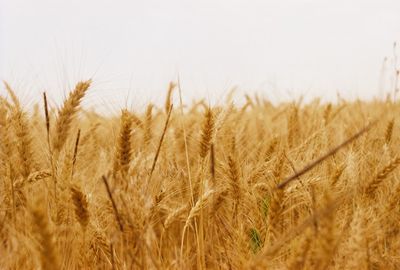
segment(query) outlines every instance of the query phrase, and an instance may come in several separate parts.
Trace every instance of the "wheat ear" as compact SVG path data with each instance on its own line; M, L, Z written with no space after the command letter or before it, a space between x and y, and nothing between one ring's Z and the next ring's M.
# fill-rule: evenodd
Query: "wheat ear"
M62 107L59 111L57 121L56 121L54 138L52 144L54 153L58 153L61 150L65 143L68 137L73 119L79 108L81 102L86 92L89 88L92 82L93 81L89 80L80 82L76 85L74 90L70 93L69 97L65 101Z
M389 175L391 173L400 165L400 157L396 157L398 158L395 158L386 166L380 171L377 174L373 180L367 186L365 191L367 195L373 197L376 191L384 179L386 179Z
M389 144L391 142L392 138L393 131L394 125L394 119L393 119L389 121L385 131L385 140L386 144Z
M50 230L47 217L41 209L36 208L31 211L33 222L33 227L34 231L38 236L38 242L39 246L42 269L59 269L59 263L53 236Z
M119 135L117 143L117 147L114 160L114 170L113 168L114 176L120 170L125 176L129 170L129 166L132 156L131 143L132 123L132 119L130 114L127 110L123 110L121 116L121 121L120 119L121 125Z
M4 82L7 91L10 95L14 104L14 108L12 110L12 122L16 135L17 139L17 148L18 154L20 161L21 166L19 166L21 175L25 178L28 177L35 163L33 158L32 143L32 137L30 132L29 123L26 113L22 109L20 102L18 98L8 83Z
M212 109L208 108L205 113L204 119L203 121L203 125L201 137L200 146L200 156L203 160L206 157L210 148L211 141L214 128L214 119Z
M172 99L171 101L173 91L177 85L173 82L170 82L169 85L167 94L165 104L165 113L169 114L168 113L169 111L172 103Z
M79 187L75 186L74 186L70 188L72 201L75 207L75 215L77 220L81 226L84 232L86 229L89 223L89 218L90 216L88 206L88 202L86 197L80 189Z

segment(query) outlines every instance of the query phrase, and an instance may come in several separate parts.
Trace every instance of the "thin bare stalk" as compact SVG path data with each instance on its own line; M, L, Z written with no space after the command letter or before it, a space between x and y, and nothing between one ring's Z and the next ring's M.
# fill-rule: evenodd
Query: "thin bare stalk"
M122 232L124 231L124 227L119 213L114 199L112 195L112 193L109 185L107 179L107 177L103 175L102 178L104 185L105 185L108 196L112 204L112 205L116 219L119 226L120 231Z
M171 114L173 109L173 103L170 107L166 121L164 127L163 132L160 138L156 153L154 157L152 165L149 176L146 182L147 182L148 188L150 185L151 179L158 159L163 141L167 130L170 119Z

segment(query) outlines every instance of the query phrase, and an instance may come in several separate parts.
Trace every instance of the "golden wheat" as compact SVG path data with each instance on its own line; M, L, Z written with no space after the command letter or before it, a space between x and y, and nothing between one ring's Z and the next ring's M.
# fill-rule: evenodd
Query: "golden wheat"
M274 104L257 96L246 95L244 106L234 106L229 97L226 103L210 107L205 100L196 100L191 106L183 103L180 85L171 82L162 107L150 103L143 112L125 109L117 116L81 110L80 106L91 84L89 80L79 82L58 111L49 104L45 92L43 96L44 109L41 114L37 104L33 111L23 105L9 84L4 83L6 96L0 97L0 269L293 269L399 269L400 231L397 226L400 216L399 135L395 117L400 111L399 103L391 101L360 101L323 104L319 101ZM174 89L179 90L180 106L173 106Z

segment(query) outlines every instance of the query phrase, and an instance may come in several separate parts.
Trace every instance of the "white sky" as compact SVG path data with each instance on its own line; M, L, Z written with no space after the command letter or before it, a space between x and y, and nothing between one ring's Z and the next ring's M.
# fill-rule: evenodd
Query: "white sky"
M335 97L337 91L347 98L367 98L378 95L380 71L384 57L393 58L393 43L400 40L400 0L200 0L196 1L180 0L118 0L0 0L0 78L9 81L26 103L32 102L32 98L45 89L49 92L53 102L58 104L77 80L93 77L95 83L88 102L118 108L125 102L140 106L149 101L163 102L168 82L180 76L185 98L204 97L211 102L219 101L235 85L242 91L255 91L274 100L293 98L302 94L308 97L319 96L329 100ZM386 75L393 72L393 62L388 61ZM388 79L385 88L391 87Z

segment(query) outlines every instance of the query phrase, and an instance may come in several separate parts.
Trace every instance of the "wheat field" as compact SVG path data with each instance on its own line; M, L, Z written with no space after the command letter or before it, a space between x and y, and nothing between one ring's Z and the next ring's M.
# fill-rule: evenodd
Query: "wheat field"
M180 97L180 89L172 82L166 90L165 106L148 105L144 113L125 109L115 116L105 116L81 108L81 102L91 87L91 80L79 82L59 108L49 106L44 92L43 101L30 110L22 106L11 85L4 84L0 101L0 269L400 269L400 211L399 128L395 118L400 112L399 104L389 98L385 101L339 101L333 104L325 104L317 100L307 103L296 101L275 105L266 100L247 96L243 107L230 102L212 107L202 100L192 105L172 102L172 96Z

